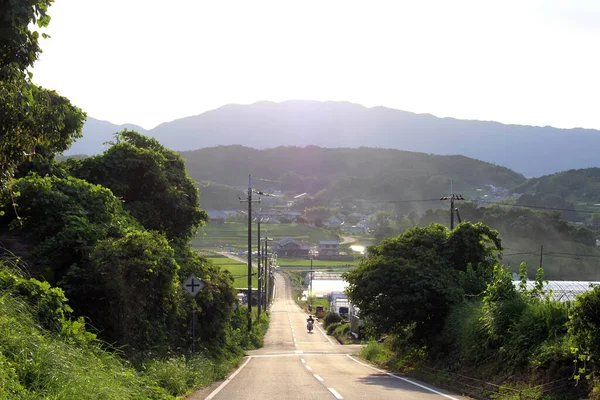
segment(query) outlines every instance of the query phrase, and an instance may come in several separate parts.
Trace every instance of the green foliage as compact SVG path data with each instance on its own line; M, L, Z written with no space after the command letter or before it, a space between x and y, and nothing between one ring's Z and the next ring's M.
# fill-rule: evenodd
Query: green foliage
M92 320L94 325L102 330L103 338L108 341L128 346L125 352L154 350L159 354L164 354L165 350L158 347L170 344L181 344L172 340L179 337L174 330L179 318L183 319L186 313L177 306L182 303L183 294L179 288L177 271L179 267L174 259L174 255L165 238L156 232L133 231L120 238L109 238L98 241L90 255L89 263L84 269L73 265L65 281L69 295L75 304Z
M198 207L199 193L194 183L187 175L184 161L176 152L166 149L154 139L146 137L134 131L125 130L115 135L117 141L101 155L80 160L67 160L74 176L110 189L118 197L123 199L125 208L147 229L160 231L165 234L169 240L176 240L179 244L187 243L197 230L207 219L206 213Z
M314 222L318 220L324 221L333 216L337 214L338 210L334 208L320 206L318 207L314 207L305 209L304 212L306 219L311 222Z
M36 279L25 279L16 267L9 268L6 261L0 267L0 293L9 293L14 296L18 296L29 305L30 309L36 312L32 315L36 318L36 324L53 333L58 334L67 340L82 344L91 343L96 337L93 333L87 332L82 318L75 320L69 318L72 311L63 292L60 288L52 287L46 282L41 282Z
M494 269L493 279L484 293L483 299L461 303L454 306L447 320L442 337L442 341L457 362L494 363L503 370L514 369L529 366L549 367L554 364L568 365L570 361L566 359L568 347L567 333L568 309L567 304L551 300L545 296L543 288L543 274L538 273L538 280L535 287L529 291L522 283L517 289L513 283L510 270L497 265ZM522 265L521 276L526 276L526 266ZM557 354L551 354L552 350L556 350Z
M337 328L338 328L342 325L341 321L336 321L338 322L333 322L327 325L326 326L326 331L328 335L333 335Z
M352 199L355 204L357 199L382 200L439 198L440 194L446 193L451 176L458 188L473 189L489 184L504 187L512 187L525 181L525 177L508 169L461 156L437 156L397 150L369 148L343 148L331 149L312 146L304 147L280 147L272 149L258 150L235 145L209 148L183 152L181 156L186 157L189 175L197 181L211 181L231 186L247 185L247 180L239 171L251 170L257 176L283 183L269 184L276 188L296 194L305 192L314 193L323 188L317 195L318 201L308 202L306 207L327 206L331 201ZM407 203L397 210L402 213L418 209L419 205Z
M392 353L387 346L374 340L370 340L367 344L362 350L360 354L363 358L369 361L379 364L391 358Z
M466 290L460 284L466 282L470 283L466 288L478 292L484 289L471 285L478 279L465 279L465 273L472 275L478 270L483 278L488 277L497 257L496 252L501 249L497 233L480 224L463 223L452 232L440 225L433 224L426 228L412 228L396 238L385 239L379 246L368 247L368 256L360 262L358 267L343 275L349 284L347 292L351 300L380 332L400 333L410 326L414 325L414 339L425 343L439 332L452 305L459 301ZM469 264L478 266L477 270L469 268ZM486 283L485 278L479 282Z
M530 193L539 198L543 205L553 207L555 203L546 203L545 199L553 200L557 197L563 201L573 203L579 202L596 203L600 200L600 168L588 168L586 169L569 170L550 175L529 179L521 184L513 188L512 191L518 193Z
M80 109L71 105L68 99L60 96L54 91L44 89L31 83L30 74L26 69L32 66L41 51L39 44L39 32L30 30L32 26L45 27L51 18L46 14L52 0L14 0L0 3L0 85L0 151L0 189L4 190L6 184L10 178L15 167L39 153L47 155L66 150L75 139L81 136L81 131L85 115Z
M74 344L57 335L40 328L36 321L36 311L18 297L5 293L0 295L0 383L0 399L17 399L30 398L34 399L61 398L96 399L100 398L121 399L167 399L171 398L165 391L149 379L140 375L132 368L118 359L115 355L103 350L97 342Z
M342 317L338 314L334 312L330 311L325 314L323 323L326 328L330 325L337 322L341 322L342 321Z
M13 189L20 194L18 211L10 206L12 199L8 196L3 201L8 213L1 219L5 226L13 227L13 233L20 235L35 244L33 254L28 258L34 271L42 271L44 276L52 285L64 277L72 265L84 263L90 250L97 241L108 237L121 236L129 230L138 228L139 224L124 211L120 202L108 189L73 178L41 177L34 174L15 181Z
M28 67L32 66L37 59L41 49L39 45L39 32L30 30L33 24L40 28L47 26L50 20L47 11L53 0L20 0L4 2L0 5L0 20L2 27L0 34L0 48L2 48L0 55L0 67L5 67L12 64L16 65L20 70L24 70Z
M586 228L571 225L566 221L561 219L559 212L552 213L514 207L491 206L485 207L479 207L466 202L460 204L460 211L464 221L479 221L500 233L503 246L506 250L503 255L503 264L517 266L524 261L531 265L539 263L540 249L540 244L544 245L543 267L547 278L558 280L600 280L600 275L595 258L600 257L600 249L596 246L593 232ZM434 222L444 224L448 223L448 210L429 210L414 222L419 225L425 225ZM534 272L528 277L534 279Z
M144 376L166 390L166 392L173 396L180 395L194 388L207 385L219 379L224 379L233 366L234 367L240 358L234 354L230 354L224 355L215 359L204 354L199 354L190 358L179 356L163 360L149 360L145 362L142 368Z
M569 318L568 331L572 338L574 348L573 350L577 357L578 372L575 375L578 380L582 374L588 374L591 367L595 370L595 362L600 359L600 335L597 334L600 330L600 287L596 286L592 290L577 297L569 313Z
M237 299L233 286L233 280L229 271L223 270L209 262L202 256L187 246L182 248L176 248L177 260L181 268L179 272L179 279L181 283L193 273L207 285L192 301L186 296L189 305L186 309L192 308L196 311L198 319L196 338L199 342L209 346L223 346L225 338L225 333L232 317L232 306Z

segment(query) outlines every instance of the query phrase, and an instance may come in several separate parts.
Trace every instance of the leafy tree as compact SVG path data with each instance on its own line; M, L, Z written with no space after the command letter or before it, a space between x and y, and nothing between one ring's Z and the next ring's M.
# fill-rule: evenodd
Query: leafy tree
M501 249L497 233L481 224L461 223L455 231L450 231L442 225L434 224L424 228L418 227L408 230L398 237L385 239L379 246L373 246L368 248L368 257L361 261L358 267L344 275L349 284L347 292L351 300L380 332L400 333L409 328L414 329L415 337L424 342L431 338L442 327L451 305L460 300L465 291L461 285L462 279L467 272L473 273L473 268L469 269L467 265L477 265L476 276L491 276L491 271L497 259L497 254ZM484 290L484 286L470 290ZM480 280L485 284L485 279Z
M185 312L181 307L183 295L177 273L179 267L174 258L174 252L163 236L156 232L149 232L134 230L121 237L114 237L101 240L96 244L90 254L88 263L71 266L68 277L62 281L66 286L70 299L92 320L93 324L102 330L103 338L107 341L129 346L125 350L130 353L134 350L152 350L163 355L166 349L160 346L183 344L176 342L180 335L171 335L181 320L185 320Z
M184 243L188 241L208 218L206 213L199 208L199 193L193 182L186 173L184 160L176 153L163 147L154 139L146 137L134 131L124 130L116 135L116 142L101 155L80 160L69 160L73 175L108 188L118 197L123 199L125 208L148 229L163 232L169 239Z
M326 220L337 213L338 209L327 207L319 206L305 209L304 213L307 220L316 223L317 219L322 221Z
M3 202L7 211L1 222L12 229L12 233L21 236L34 246L29 259L34 275L41 274L53 285L62 279L73 264L81 264L97 241L111 237L123 236L129 230L142 228L138 222L125 211L120 201L107 189L75 178L41 177L36 174L14 181L14 190L18 195L19 206L16 210L10 207L12 200L10 196L6 195Z
M86 115L79 109L71 105L68 99L60 96L54 91L47 90L31 83L31 73L25 71L36 61L41 50L39 44L39 32L29 30L34 24L41 28L48 25L50 18L46 12L52 0L13 0L15 1L0 1L0 185L5 185L10 178L15 167L39 153L46 155L66 150L75 139L81 136L81 129Z

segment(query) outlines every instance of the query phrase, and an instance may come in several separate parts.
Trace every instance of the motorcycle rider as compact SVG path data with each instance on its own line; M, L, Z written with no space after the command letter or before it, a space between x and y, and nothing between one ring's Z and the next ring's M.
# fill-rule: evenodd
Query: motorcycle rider
M310 332L312 330L314 322L312 315L309 315L309 318L307 318L307 328Z

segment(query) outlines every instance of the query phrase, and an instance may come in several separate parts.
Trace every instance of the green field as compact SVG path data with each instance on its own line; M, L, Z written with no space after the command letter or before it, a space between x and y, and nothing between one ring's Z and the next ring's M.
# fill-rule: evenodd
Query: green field
M318 260L313 260L313 271L327 271L344 272L358 265L358 260L348 261L340 261ZM310 259L296 258L287 258L279 257L277 260L277 264L283 269L298 271L306 271L310 270Z
M209 254L208 259L221 268L230 271L234 278L234 287L239 288L247 288L248 284L247 276L248 272L247 264L238 261L224 256ZM255 288L258 286L257 274L257 266L253 264L253 268L252 287Z
M247 224L239 222L227 222L222 224L209 224L200 229L196 237L192 239L192 246L197 249L216 248L224 248L247 249L248 237ZM285 237L290 237L296 240L312 245L316 245L321 240L340 240L338 235L326 229L310 226L303 224L261 224L261 237L267 236L277 241ZM256 248L257 236L257 227L255 222L252 227L252 240L253 248Z

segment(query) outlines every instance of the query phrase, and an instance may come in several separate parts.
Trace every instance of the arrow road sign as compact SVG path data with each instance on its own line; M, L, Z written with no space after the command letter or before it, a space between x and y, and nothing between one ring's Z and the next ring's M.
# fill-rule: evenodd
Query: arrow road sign
M191 295L195 297L205 286L205 284L197 278L196 278L194 274L191 274L189 278L183 283L183 288Z

